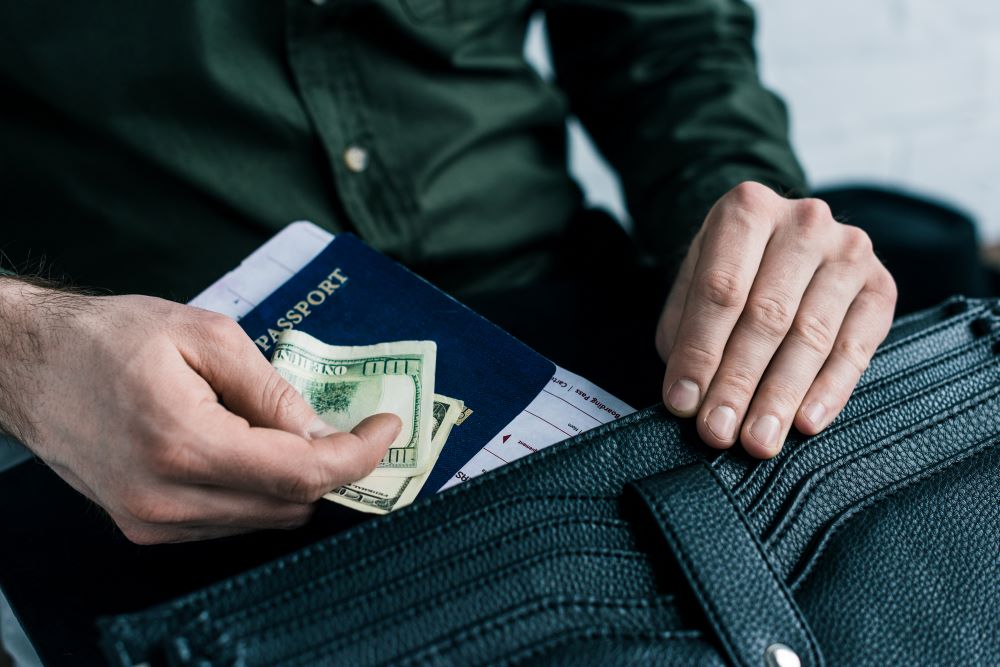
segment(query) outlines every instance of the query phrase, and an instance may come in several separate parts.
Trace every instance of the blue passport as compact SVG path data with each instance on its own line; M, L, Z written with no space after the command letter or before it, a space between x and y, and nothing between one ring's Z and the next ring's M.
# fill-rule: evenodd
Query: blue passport
M434 493L537 396L555 372L555 364L410 271L348 234L340 234L313 260L240 320L240 325L269 359L281 331L294 328L336 345L361 345L408 339L432 340L437 342L436 392L462 400L475 412L461 426L454 428L420 496Z

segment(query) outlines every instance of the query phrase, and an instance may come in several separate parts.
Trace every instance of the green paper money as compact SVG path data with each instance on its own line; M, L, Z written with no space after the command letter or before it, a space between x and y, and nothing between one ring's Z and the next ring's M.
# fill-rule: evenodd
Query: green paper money
M433 341L402 341L363 346L331 346L303 332L292 330L283 333L277 342L271 361L280 374L305 397L322 420L341 431L351 431L362 419L377 413L395 413L404 425L376 470L383 477L409 478L428 472L436 459L432 439L436 345Z
M389 477L383 476L379 470L356 482L339 487L323 497L329 500L364 512L384 514L408 505L414 500L433 470L429 468L426 472L409 478ZM435 395L432 422L432 446L435 462L444 447L452 428L456 423L464 407L461 401L440 395Z

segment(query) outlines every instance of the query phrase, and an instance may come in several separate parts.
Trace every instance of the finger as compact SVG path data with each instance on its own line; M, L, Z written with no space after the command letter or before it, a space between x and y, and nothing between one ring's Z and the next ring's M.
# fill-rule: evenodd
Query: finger
M734 443L747 410L765 372L789 331L804 295L812 282L823 258L821 234L826 231L826 220L818 213L814 216L807 215L783 226L783 230L773 236L768 244L745 306L726 344L723 357L707 391L697 423L700 436L711 447L728 447ZM757 430L767 437L777 438L778 433L769 433L777 425L771 418L757 424ZM855 295L851 294L843 298L844 311ZM815 298L822 299L825 282Z
M401 429L400 418L391 414L374 415L362 421L349 433L338 433L311 440L279 430L248 426L228 413L223 413L219 426L206 433L208 441L198 445L187 456L174 454L175 462L179 457L185 461L176 467L183 478L188 481L253 492L292 502L303 503L314 502L336 487L361 479L375 468Z
M694 268L700 253L702 235L699 233L693 241L690 248L683 261L669 293L668 297L660 316L656 330L655 345L661 359L666 363L674 343L687 297L691 284Z
M835 264L825 264L817 272L804 295L789 332L769 365L744 417L740 439L746 451L757 458L768 458L779 452L807 392L829 356L838 332L851 305L865 283L857 274Z
M130 540L139 544L148 544L208 539L264 529L290 529L303 525L312 514L313 505L283 502L268 497L207 487L179 486L170 485L164 489L132 495L128 499L131 507L121 502L109 503L108 514ZM55 471L78 491L99 506L105 505L85 482L67 468L54 466Z
M87 484L68 467L64 465L56 463L48 463L54 472L78 492L94 503L100 505L97 495L89 485Z
M134 544L146 546L146 545L169 544L224 538L251 532L250 529L235 527L192 527L165 525L161 526L131 523L127 520L111 515L112 519L127 539Z
M695 267L675 342L668 358L663 390L664 403L677 416L690 416L696 413L721 360L726 343L743 309L775 221L755 215L752 210L770 210L774 193L768 196L759 191L763 186L739 186L732 197L725 199L712 210L707 221L701 251Z
M202 485L164 484L135 491L125 497L126 502L115 508L115 514L127 517L134 523L152 526L188 528L236 528L245 530L290 528L302 525L310 516L313 508L311 504L289 502L258 494Z
M271 365L251 340L235 322L223 316L207 313L199 316L184 341L177 342L188 364L207 381L221 402L232 412L247 420L252 426L278 429L310 437L321 437L337 431L321 421L308 403Z
M892 323L892 317L895 300L894 285L888 293L877 288L862 290L851 306L833 345L831 353L806 394L795 416L794 424L803 434L816 434L827 426L842 410L879 344L884 340Z

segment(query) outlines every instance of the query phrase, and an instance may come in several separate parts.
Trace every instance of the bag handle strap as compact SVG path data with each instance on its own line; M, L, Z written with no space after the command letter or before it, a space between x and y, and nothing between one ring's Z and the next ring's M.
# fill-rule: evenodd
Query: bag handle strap
M630 486L648 511L681 569L731 662L742 667L822 667L823 659L814 637L789 590L777 575L742 512L735 503L730 492L707 464L701 463L675 469L634 482Z

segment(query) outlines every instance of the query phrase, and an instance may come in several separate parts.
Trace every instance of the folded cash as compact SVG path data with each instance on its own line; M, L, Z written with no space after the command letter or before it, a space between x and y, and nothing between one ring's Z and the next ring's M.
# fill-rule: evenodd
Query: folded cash
M460 425L467 419L472 415L473 411L470 407L465 407L461 412L458 417L455 425Z
M384 477L377 468L372 474L354 483L341 486L323 497L329 500L365 512L383 514L410 504L416 497L430 474L431 468L421 474L408 478ZM435 395L432 429L432 446L435 462L443 447L463 408L461 401L440 395Z
M282 334L276 344L271 363L285 379L303 395L323 421L342 431L349 431L365 418L377 413L394 413L402 420L402 429L376 470L383 476L410 477L429 471L435 460L431 439L436 353L436 344L432 341L401 341L363 346L343 346L329 345L305 333L289 329Z
M383 412L393 412L403 421L403 428L374 472L362 479L333 490L324 498L360 511L383 514L411 503L424 485L453 428L472 414L462 401L433 393L437 345L431 341L398 341L366 346L331 346L307 334L292 330L283 333L276 344L271 364L304 396L322 420L342 431L348 431L367 416Z

